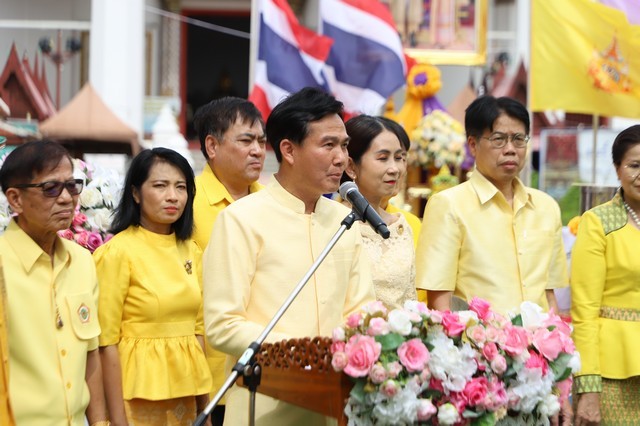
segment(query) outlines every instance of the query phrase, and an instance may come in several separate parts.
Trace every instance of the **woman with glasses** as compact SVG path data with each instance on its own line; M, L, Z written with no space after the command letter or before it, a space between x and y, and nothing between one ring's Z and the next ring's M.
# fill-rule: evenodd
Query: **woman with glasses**
M406 150L401 140L409 138L403 128L390 119L365 115L360 115L349 120L345 125L347 133L351 138L348 146L349 160L342 181L354 181L363 195L388 226L391 236L385 240L370 227L365 225L361 227L364 246L370 258L376 298L392 309L402 307L407 300L416 300L415 277L415 256L412 229L401 212L389 213L383 207L397 191L398 182L406 173Z
M100 285L99 313L101 326L100 349L105 376L105 391L112 425L190 425L206 406L211 385L211 377L204 353L201 272L201 254L190 238L193 230L193 200L195 193L194 174L186 159L174 151L162 148L143 151L134 158L126 175L123 193L112 224L113 238L94 252Z
M42 424L84 426L86 416L91 425L107 425L98 342L100 331L97 315L98 285L95 267L89 252L74 242L60 238L56 233L71 226L83 181L74 178L72 160L64 147L54 141L33 141L19 146L8 155L0 170L0 184L14 215L0 240L0 254L5 283L0 290L6 302L6 318L7 340L3 340L3 346L8 343L9 397L16 425ZM1 424L11 424L7 418L0 415Z
M621 187L611 200L584 213L581 220L572 253L571 285L572 305L571 312L574 325L574 340L582 360L582 368L575 380L577 395L576 425L611 424L640 425L640 320L640 125L635 125L621 132L616 138L612 147L612 158Z

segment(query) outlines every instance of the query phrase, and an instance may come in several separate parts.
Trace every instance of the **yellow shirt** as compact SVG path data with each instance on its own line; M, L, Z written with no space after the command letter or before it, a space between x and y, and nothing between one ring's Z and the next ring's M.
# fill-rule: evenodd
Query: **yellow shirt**
M6 290L2 268L2 259L0 256L0 425L12 426L15 425L12 411L9 399L8 364L9 358L6 323Z
M574 325L574 340L581 357L581 370L577 376L596 375L611 379L623 379L640 375L640 270L640 231L627 222L627 214L618 193L611 201L587 211L581 219L576 240L572 250L571 269L572 317Z
M178 243L174 234L166 235L157 234L137 226L132 226L114 236L108 243L96 249L94 256L101 287L99 306L102 331L100 338L100 346L117 345L121 364L124 399L142 398L149 400L161 400L208 393L211 386L210 374L202 348L195 335L203 335L201 272L201 253L193 241Z
M95 268L89 252L73 242L58 238L55 244L53 266L50 258L13 220L0 238L0 250L2 254L7 293L10 378L10 392L11 402L17 424L32 425L84 425L84 413L89 401L89 390L85 380L87 352L97 349L100 330L97 314L98 289ZM56 306L63 323L63 328L56 328Z
M475 171L469 181L436 194L429 199L426 207L416 255L417 263L417 287L429 290L444 291L453 291L456 296L468 301L475 296L486 299L497 312L506 313L517 309L523 301L533 301L548 310L545 290L568 286L566 261L561 232L562 227L559 206L550 196L538 190L525 187L517 178L514 182L513 209L508 203L502 193L479 172Z
M215 175L210 166L206 164L201 174L195 178L196 194L194 201L194 232L192 238L203 252L209 241L215 220L222 210L235 201L224 186ZM206 355L213 382L212 397L220 389L226 378L224 366L225 366L226 355L213 349L206 340ZM249 188L249 192L254 193L264 187L255 181Z
M256 339L338 230L349 209L336 202L320 196L313 214L305 214L304 203L285 190L273 177L266 189L238 200L221 212L215 224L210 243L204 255L204 272L205 322L207 337L212 345L235 358L242 354L249 344ZM359 224L355 223L351 229L345 232L267 338L271 342L285 338L315 336L331 336L333 328L342 324L347 315L358 310L364 303L375 300L368 259L363 250ZM306 425L323 424L325 417L258 395L256 425ZM247 408L248 391L234 387L228 394L225 424L236 425L247 424Z

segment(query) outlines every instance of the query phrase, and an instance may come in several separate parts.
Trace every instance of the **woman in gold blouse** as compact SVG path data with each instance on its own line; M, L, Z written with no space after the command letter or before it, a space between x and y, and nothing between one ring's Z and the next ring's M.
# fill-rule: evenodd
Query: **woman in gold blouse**
M574 324L574 339L582 360L582 367L574 382L578 399L574 425L618 424L640 425L640 320L640 155L640 125L635 125L621 132L616 138L612 147L612 158L621 187L611 200L588 211L582 217L572 255L571 287L572 299L572 317Z

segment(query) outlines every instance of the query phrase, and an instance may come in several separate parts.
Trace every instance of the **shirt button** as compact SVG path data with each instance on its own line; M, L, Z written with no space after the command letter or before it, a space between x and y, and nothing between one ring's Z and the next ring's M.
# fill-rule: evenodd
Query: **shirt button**
M68 381L66 385L67 389L71 389L71 383L69 382Z
M61 352L61 354L63 357L66 356L67 352L65 349L62 349Z

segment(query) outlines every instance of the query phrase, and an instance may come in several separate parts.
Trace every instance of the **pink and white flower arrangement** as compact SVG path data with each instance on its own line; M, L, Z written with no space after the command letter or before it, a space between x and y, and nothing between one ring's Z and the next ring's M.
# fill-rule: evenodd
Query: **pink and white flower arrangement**
M350 425L392 424L397 425L428 424L449 425L549 424L549 417L558 413L562 402L567 398L571 383L571 374L579 369L579 358L570 336L570 327L552 312L544 313L537 305L527 302L521 305L521 313L509 319L491 310L486 301L474 297L467 311L441 312L430 310L422 303L410 301L403 308L389 311L378 302L365 306L362 311L349 317L345 325L334 330L332 348L333 368L350 376L354 382L345 410Z

